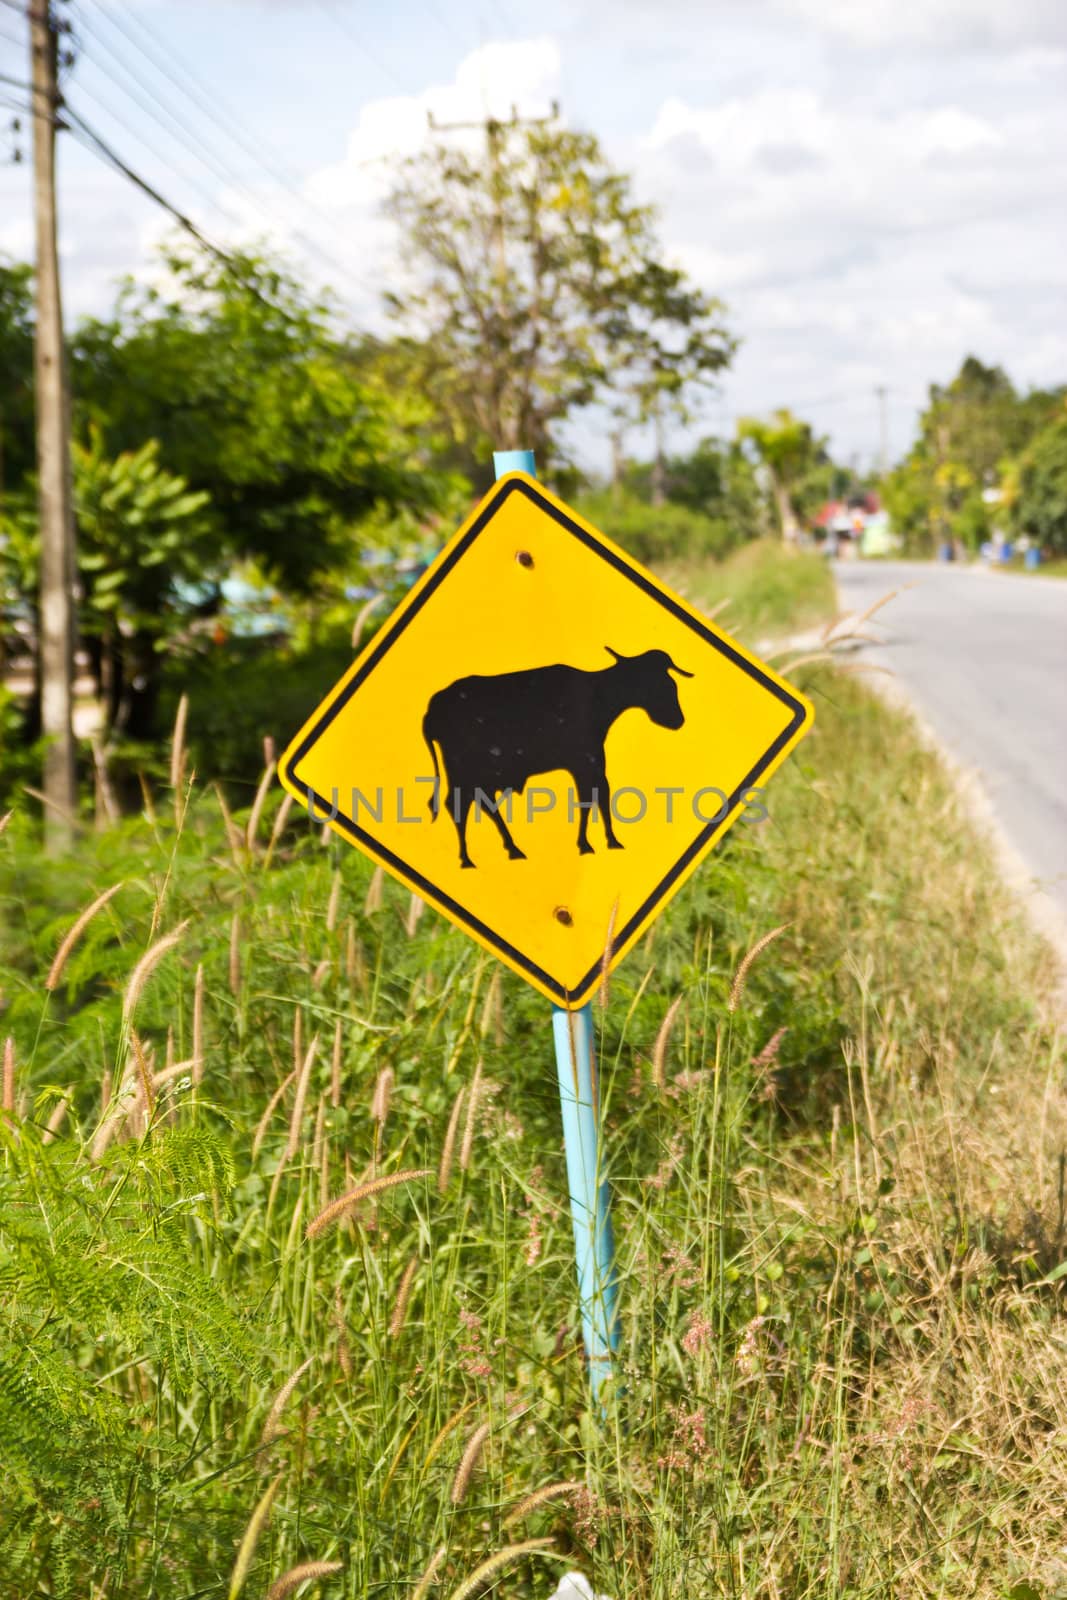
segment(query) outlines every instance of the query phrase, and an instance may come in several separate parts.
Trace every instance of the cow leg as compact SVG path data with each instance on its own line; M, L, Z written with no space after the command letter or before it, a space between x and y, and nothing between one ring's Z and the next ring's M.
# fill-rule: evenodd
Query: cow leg
M578 803L579 823L577 838L577 847L580 854L594 853L594 848L589 839L588 834L590 814L599 801L596 785L573 771L571 774Z
M460 850L460 863L462 868L470 868L475 866L467 851L466 834L470 810L473 803L473 795L468 792L469 798L457 787L453 796L453 817L458 835Z
M607 845L611 849L622 849L623 845L616 835L614 829L611 808L611 795L605 770L602 769L597 779L596 790L601 803L599 808L603 821Z
M503 807L507 800L506 792L498 803L487 808L507 851L510 860L528 859L515 843L502 813Z

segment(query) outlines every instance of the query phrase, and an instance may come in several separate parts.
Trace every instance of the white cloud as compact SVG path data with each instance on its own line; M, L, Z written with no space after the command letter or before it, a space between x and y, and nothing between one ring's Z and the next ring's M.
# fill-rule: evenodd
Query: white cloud
M814 28L836 32L860 46L873 47L913 44L937 47L1016 47L1021 43L1067 43L1067 9L1060 0L948 0L774 0L780 10L796 16Z
M664 98L635 152L641 189L661 202L664 236L677 258L705 287L725 294L743 347L725 384L724 426L738 413L788 402L806 410L843 445L870 455L877 441L873 386L884 381L893 389L895 446L901 448L928 382L947 380L968 350L1003 364L1022 382L1049 382L1067 375L1067 342L1059 268L1067 242L1067 226L1056 200L1061 184L1058 153L1067 139L1067 106L1030 92L989 93L990 80L1044 82L1049 52L1028 51L983 69L977 85L965 75L944 73L921 103L894 88L891 74L868 93L826 64L826 73L792 85L784 49L749 93Z
M529 116L546 114L560 87L560 54L557 42L548 36L523 41L487 44L461 60L451 83L433 85L415 96L393 96L372 101L363 107L342 159L312 174L306 186L310 199L331 209L376 204L388 187L390 170L398 160L415 152L427 139L430 116L439 124L476 123L478 127L453 136L473 149L484 142L481 125L486 117L507 118L514 107Z

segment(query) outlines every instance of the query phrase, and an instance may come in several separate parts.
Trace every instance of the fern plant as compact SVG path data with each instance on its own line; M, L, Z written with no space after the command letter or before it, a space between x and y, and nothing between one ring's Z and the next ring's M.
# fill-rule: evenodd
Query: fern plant
M263 1376L255 1324L204 1266L200 1244L204 1230L214 1231L233 1183L233 1163L217 1132L200 1123L156 1129L138 1141L117 1145L107 1165L93 1162L79 1139L49 1144L30 1120L2 1128L4 1166L0 1176L0 1430L6 1476L0 1527L8 1594L85 1595L103 1570L120 1579L138 1565L138 1545L163 1513L171 1517L196 1465L195 1432L204 1410L240 1393L247 1380Z

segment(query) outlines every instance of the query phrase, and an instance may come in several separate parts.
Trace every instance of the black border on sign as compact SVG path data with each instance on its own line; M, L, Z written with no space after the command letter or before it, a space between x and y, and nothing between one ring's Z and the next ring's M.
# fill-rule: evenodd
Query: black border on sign
M430 598L511 493L521 493L595 554L599 556L791 710L792 720L728 798L726 816L730 816L744 793L753 786L806 719L805 704L661 590L642 569L636 569L522 479L512 479L490 500L463 537L428 574L426 583L400 618L386 627L362 664L289 757L284 774L315 808L354 841L362 845L448 911L450 915L558 997L561 1005L573 1007L581 1003L600 977L602 960L598 959L574 989L568 990L529 958L340 811L332 818L332 806L296 775L296 767ZM624 945L721 826L722 819L708 823L615 937L616 946Z

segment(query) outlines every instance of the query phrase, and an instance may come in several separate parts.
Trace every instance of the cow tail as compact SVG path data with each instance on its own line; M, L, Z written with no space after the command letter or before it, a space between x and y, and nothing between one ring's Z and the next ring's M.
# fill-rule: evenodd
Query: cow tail
M431 819L435 821L439 813L440 771L434 738L428 727L429 719L429 712L423 719L422 732L433 763L434 782L429 805Z

